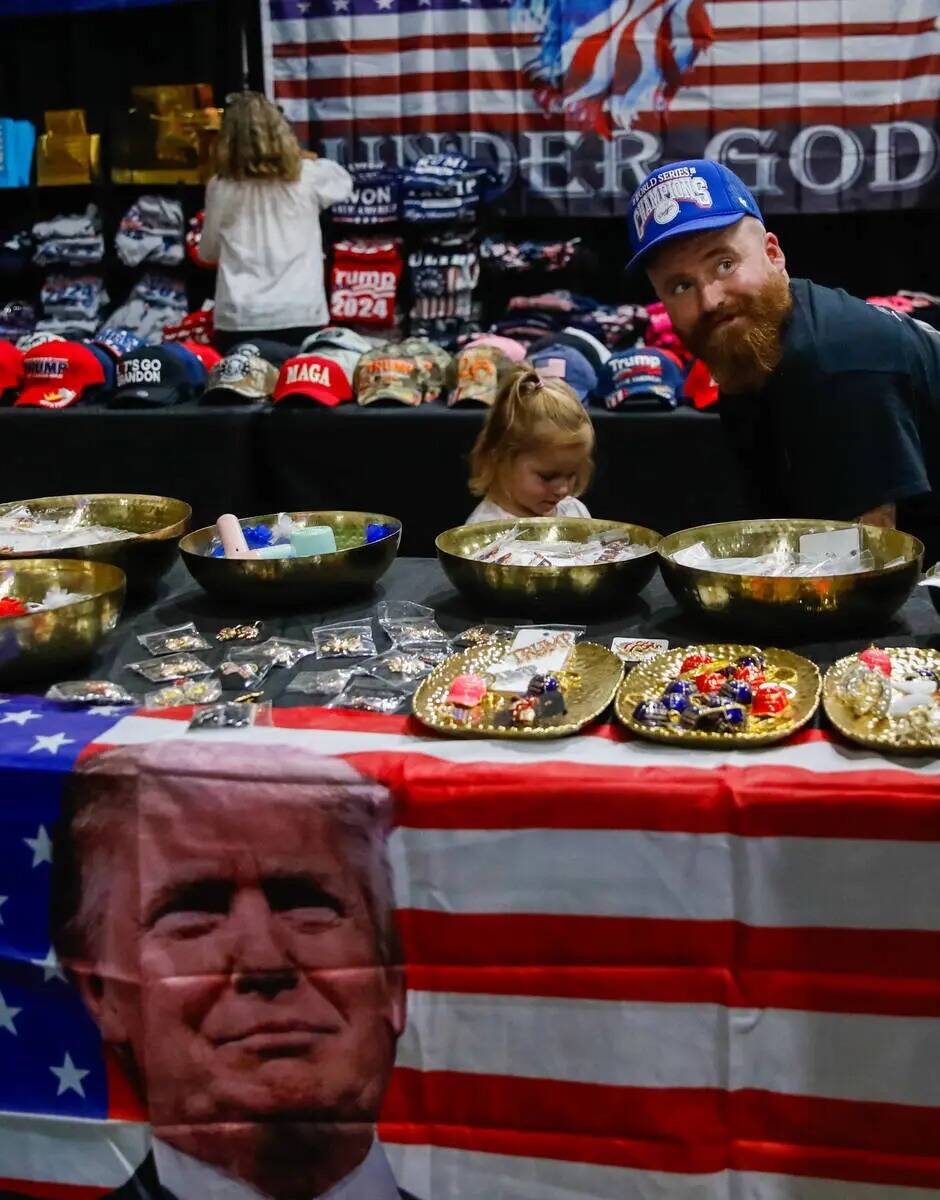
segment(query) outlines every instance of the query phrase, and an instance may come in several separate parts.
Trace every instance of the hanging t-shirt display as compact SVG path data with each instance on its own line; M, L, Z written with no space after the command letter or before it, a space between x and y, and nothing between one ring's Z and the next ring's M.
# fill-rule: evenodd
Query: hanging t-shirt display
M339 241L334 245L331 275L330 311L333 322L382 329L392 327L396 316L396 297L403 268L401 238L364 238Z

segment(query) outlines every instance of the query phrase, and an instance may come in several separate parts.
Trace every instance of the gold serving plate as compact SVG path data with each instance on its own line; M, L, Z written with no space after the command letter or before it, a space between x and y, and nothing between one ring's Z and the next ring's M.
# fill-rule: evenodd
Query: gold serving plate
M618 690L615 702L615 715L631 731L646 739L696 747L752 747L780 741L800 729L811 720L819 704L821 684L819 669L810 660L786 650L774 649L761 650L752 645L734 644L708 644L670 650L634 668ZM696 651L709 654L719 666L745 655L761 653L767 662L767 681L785 683L796 689L796 694L784 713L748 720L753 728L732 732L712 732L686 729L679 726L649 727L634 720L633 712L641 701L659 698L668 683L678 677L680 667L686 656Z
M42 515L65 517L80 504L86 504L89 522L133 531L137 536L131 539L43 552L13 552L0 550L0 558L16 561L41 558L71 558L113 564L126 573L128 589L133 592L144 592L153 588L176 560L178 539L188 528L192 512L190 506L181 500L161 496L116 493L109 494L68 495L39 497L0 504L0 517L21 504Z
M823 682L823 707L827 717L837 730L848 739L866 747L887 752L924 752L940 750L940 733L917 728L906 721L900 723L897 718L879 718L869 715L856 717L837 695L837 689L844 673L858 661L856 654L839 660L828 669ZM931 649L912 647L886 648L892 662L892 667L913 671L928 669L940 673L940 653Z
M193 578L208 592L225 600L258 605L329 604L358 593L370 591L395 560L401 536L401 522L393 517L377 513L337 510L294 512L286 514L304 526L331 526L340 544L344 535L356 533L364 539L366 524L377 523L392 526L393 532L380 540L328 554L281 560L237 560L211 556L207 551L217 535L216 526L208 526L191 533L180 541L182 559ZM241 519L241 525L274 524L279 514L273 513Z
M421 722L438 732L452 736L539 740L572 735L601 715L612 701L623 674L623 664L608 648L589 642L576 644L564 671L577 675L577 680L565 688L566 714L544 720L533 726L504 727L492 724L492 712L485 703L472 713L479 715L471 721L455 720L452 714L454 709L446 700L453 678L464 673L486 675L487 668L505 656L509 647L504 643L478 645L447 659L420 683L413 699L413 713Z
M661 538L657 532L634 524L589 518L555 518L551 517L487 522L456 527L442 533L435 539L440 562L451 583L479 613L487 615L507 612L557 620L560 615L574 616L628 609L656 571L657 563L655 549ZM651 553L630 560L586 566L548 567L507 566L481 562L471 556L515 526L532 531L534 540L557 540L586 541L590 536L611 530L620 530L634 543L650 547Z
M55 586L90 597L58 608L17 617L0 618L0 688L43 679L52 682L68 677L69 672L84 665L107 634L117 626L125 596L125 574L120 568L108 563L49 558L33 558L0 564L0 570L5 578L12 574L12 581L4 593L27 601L41 601L50 587Z
M797 549L801 535L857 527L847 521L795 520L740 520L697 527L665 536L657 547L663 579L679 606L695 617L705 617L737 629L767 630L773 637L798 636L823 639L839 629L872 634L883 628L907 599L920 577L924 547L919 540L898 530L860 525L862 550L871 550L876 569L858 574L804 578L733 575L681 566L671 556L701 541L712 555L726 557L761 555L779 548ZM896 559L904 560L893 568L885 566Z

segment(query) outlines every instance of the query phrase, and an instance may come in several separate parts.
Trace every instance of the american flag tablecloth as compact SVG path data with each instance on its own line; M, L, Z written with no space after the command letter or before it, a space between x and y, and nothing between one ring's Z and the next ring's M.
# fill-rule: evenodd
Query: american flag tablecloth
M401 1185L426 1200L504 1197L707 1200L909 1200L940 1194L940 761L889 761L811 731L780 747L746 752L691 752L641 743L608 726L574 739L535 744L426 737L409 719L314 709L277 710L277 727L194 737L273 740L343 757L392 788L401 805L391 851L408 966L409 1016L380 1130ZM103 1196L129 1178L148 1150L144 1118L121 1076L102 1061L96 1030L73 995L50 949L46 923L50 841L64 775L79 758L111 745L181 736L183 714L64 713L33 697L7 697L0 706L0 948L0 1191L75 1198Z

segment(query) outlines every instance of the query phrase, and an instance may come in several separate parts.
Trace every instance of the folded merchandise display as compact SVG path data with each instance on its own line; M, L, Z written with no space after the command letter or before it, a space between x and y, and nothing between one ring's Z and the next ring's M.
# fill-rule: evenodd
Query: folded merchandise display
M122 217L115 239L115 251L125 265L133 267L148 262L164 265L177 265L184 260L184 220L182 206L178 200L158 195L141 195Z
M50 220L37 222L32 229L32 236L35 242L34 262L39 265L64 264L77 266L100 262L104 259L105 247L100 212L96 204L89 204L84 213L56 216Z
M109 302L109 297L101 277L97 275L72 276L56 274L47 277L42 286L40 295L43 315L36 323L36 331L57 333L65 337L91 337L101 325L104 312Z
M172 277L148 272L134 284L126 302L108 317L108 327L127 329L136 334L150 345L158 345L163 339L165 326L179 326L187 315L188 305L184 281Z
M369 330L388 330L395 325L398 317L396 300L403 270L402 243L401 238L355 238L340 240L333 245L330 275L330 314L333 322Z
M471 223L476 219L480 203L491 198L496 191L497 183L496 177L488 168L456 152L421 156L411 168L405 171L401 187L401 215L404 222L415 224L437 224L445 222L464 224Z
M480 308L474 299L480 273L478 252L471 238L458 235L439 235L424 239L423 244L410 253L408 261L412 300L410 314L412 333L453 347L463 332L478 328Z
M334 205L330 212L333 223L343 225L378 226L396 223L399 218L401 195L402 173L400 169L381 166L376 167L366 163L354 163L346 166L353 180L353 190L349 198Z

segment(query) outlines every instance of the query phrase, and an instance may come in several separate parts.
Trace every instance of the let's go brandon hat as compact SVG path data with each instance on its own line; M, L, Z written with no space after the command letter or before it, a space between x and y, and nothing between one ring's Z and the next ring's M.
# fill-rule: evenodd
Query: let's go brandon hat
M36 346L23 356L24 388L15 402L15 406L30 406L51 409L61 409L73 406L93 389L102 387L105 383L105 374L101 362L88 347L77 342L57 341Z
M337 348L334 352L325 346L321 351L304 353L291 358L282 366L273 395L273 400L278 403L290 400L310 400L332 407L352 400L352 368L349 363L350 353Z
M686 160L665 165L650 173L633 194L630 202L629 233L633 256L627 267L628 272L642 264L651 251L675 237L732 225L748 215L763 220L757 201L736 174L722 164L708 160Z
M180 357L164 346L148 347L131 352L116 364L116 389L109 403L109 407L125 409L167 407L191 400L193 387L187 366Z

